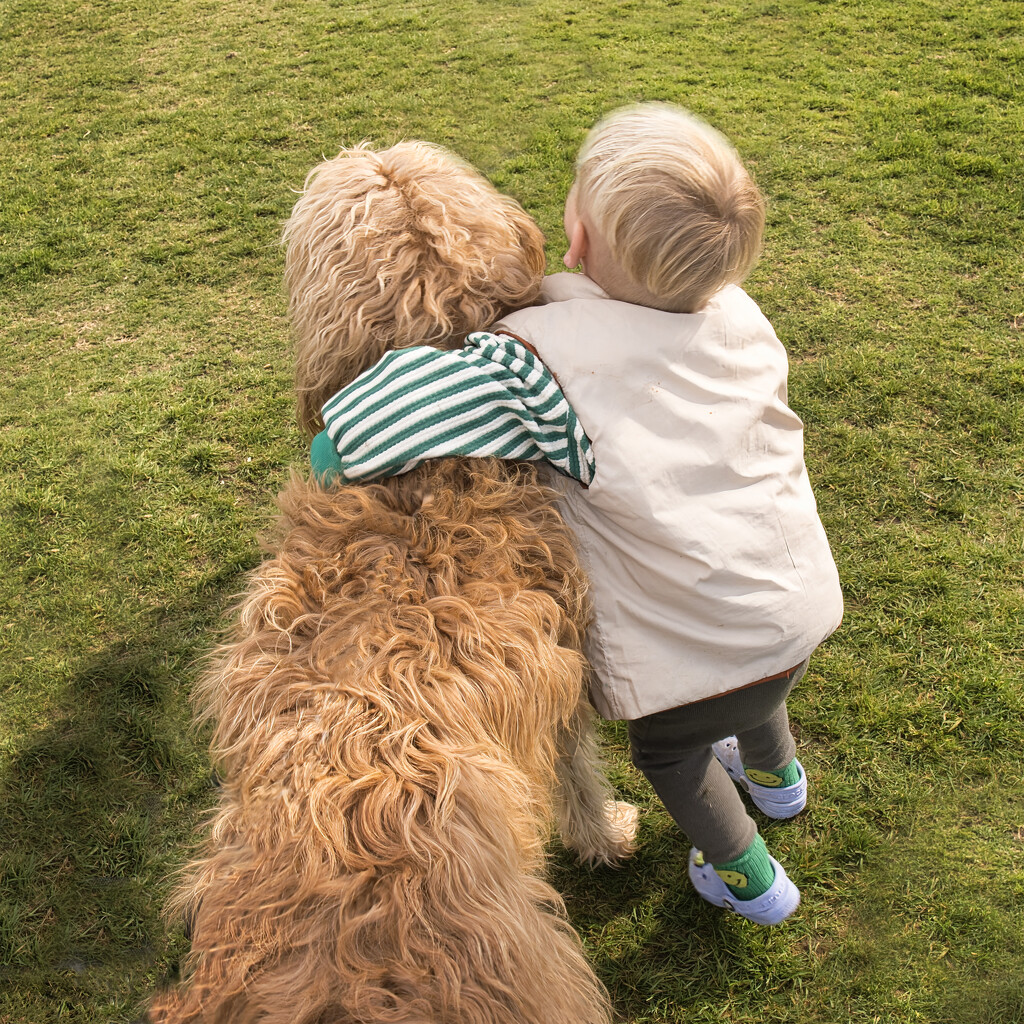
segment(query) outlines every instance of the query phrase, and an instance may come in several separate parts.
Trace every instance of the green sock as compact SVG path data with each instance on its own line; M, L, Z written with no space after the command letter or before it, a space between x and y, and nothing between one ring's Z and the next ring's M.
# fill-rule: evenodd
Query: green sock
M715 871L735 896L742 901L751 900L765 893L774 883L774 869L770 861L766 845L760 835L756 835L752 843L740 857L728 862L712 865Z
M768 770L744 767L744 773L748 779L758 785L773 788L784 788L796 784L800 779L800 770L795 757L783 768Z

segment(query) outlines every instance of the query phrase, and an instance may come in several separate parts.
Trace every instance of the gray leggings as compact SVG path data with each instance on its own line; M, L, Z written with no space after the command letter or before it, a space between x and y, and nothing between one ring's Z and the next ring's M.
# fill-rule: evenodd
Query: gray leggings
M645 775L675 821L710 863L722 863L739 857L750 845L758 831L731 779L712 753L711 744L735 733L745 766L770 770L786 766L795 755L795 743L790 733L785 700L808 666L806 660L786 675L716 697L663 711L628 722L632 761Z

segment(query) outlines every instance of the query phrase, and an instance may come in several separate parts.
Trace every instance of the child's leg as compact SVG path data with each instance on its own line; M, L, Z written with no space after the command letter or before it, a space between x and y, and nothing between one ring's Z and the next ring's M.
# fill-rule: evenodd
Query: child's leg
M712 754L711 743L732 731L750 737L758 756L776 757L775 751L795 750L789 732L784 700L803 671L795 671L780 678L717 697L666 711L628 723L633 762L643 771L667 809L692 842L690 876L703 897L720 906L729 906L758 923L778 923L796 908L800 896L779 865L769 855L725 769Z
M796 746L790 731L785 699L789 692L805 673L808 664L805 660L788 678L788 685L782 701L771 715L761 724L749 729L736 728L735 733L741 754L744 767L772 772L791 763L796 753Z
M680 708L628 722L632 761L648 780L673 819L694 845L703 851L711 862L729 861L739 856L751 845L757 830L728 774L712 753L711 745L721 727L716 724L709 735Z
M792 760L796 747L789 732L785 699L802 674L805 666L798 667L793 673L716 697L656 713L628 723L632 761L645 775L673 818L694 844L713 862L733 860L749 846L757 830L723 766L712 756L711 744L734 732L739 737L745 763L775 769ZM781 764L768 763L775 756L783 757ZM753 755L759 759L755 762L746 760Z
M795 746L789 730L788 716L784 701L761 724L750 729L739 728L737 734L715 743L712 750L734 781L749 794L756 806L769 817L777 819L791 818L805 809L807 796L807 780L802 766L795 756ZM787 673L790 687L801 678L806 668L806 662ZM753 689L760 690L763 684Z

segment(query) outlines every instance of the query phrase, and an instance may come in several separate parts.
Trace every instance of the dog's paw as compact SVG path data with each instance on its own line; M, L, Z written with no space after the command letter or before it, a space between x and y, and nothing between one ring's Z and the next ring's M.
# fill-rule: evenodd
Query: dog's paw
M618 866L635 852L635 842L638 829L639 815L637 807L624 801L606 800L597 821L592 822L593 828L587 830L587 836L577 835L577 841L572 844L580 861L593 866L601 865Z
M627 859L635 852L637 835L639 824L639 812L636 806L624 801L608 800L603 807L609 824L609 845L610 863Z

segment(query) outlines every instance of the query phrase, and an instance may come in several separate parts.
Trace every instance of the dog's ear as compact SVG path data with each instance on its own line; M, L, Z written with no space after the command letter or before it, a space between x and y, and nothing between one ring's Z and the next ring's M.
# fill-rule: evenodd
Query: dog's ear
M473 233L476 242L472 260L467 256L460 294L455 301L456 310L452 315L460 342L469 332L490 328L506 314L534 303L539 293L545 270L544 236L531 216L515 200L492 191L489 223L477 225Z
M381 168L379 155L363 146L342 150L337 156L316 166L306 178L304 189L284 226L285 278L294 348L299 423L312 436L323 426L320 412L323 402L378 359L391 342L393 318L382 297L385 282L379 274L386 260L378 251L374 239L394 233L388 222L400 216ZM374 306L385 312L383 323Z
M514 201L509 200L505 210L510 228L515 234L515 244L496 264L495 280L490 283L494 293L494 299L501 307L490 323L495 322L507 313L534 303L539 293L546 266L543 234L533 218Z

